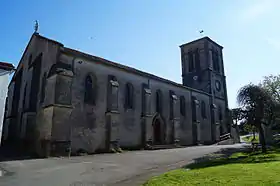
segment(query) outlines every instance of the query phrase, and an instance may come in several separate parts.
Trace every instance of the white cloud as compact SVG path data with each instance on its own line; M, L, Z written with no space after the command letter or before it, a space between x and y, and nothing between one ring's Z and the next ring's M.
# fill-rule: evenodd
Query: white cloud
M266 15L268 13L274 9L278 4L279 3L278 0L259 0L255 1L244 9L241 14L241 17L240 17L243 21L248 22L256 20L262 16Z

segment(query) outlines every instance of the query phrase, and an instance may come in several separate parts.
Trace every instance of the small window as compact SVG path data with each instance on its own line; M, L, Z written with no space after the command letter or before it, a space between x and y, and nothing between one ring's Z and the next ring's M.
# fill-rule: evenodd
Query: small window
M84 102L88 104L95 104L96 98L96 78L92 76L88 75L87 77L86 75L85 82L85 89Z
M193 58L193 54L194 53L190 52L189 51L188 56L189 70L189 72L192 72L194 69L194 63Z
M212 60L213 70L216 71L217 70L217 66L216 62L215 53L216 52L212 51Z
M125 92L125 108L128 109L133 109L134 101L134 89L132 84L131 83L127 83L126 85Z
M206 111L206 105L204 101L201 101L201 115L203 119L206 119L207 118Z
M156 112L161 113L162 109L162 94L160 90L157 90L156 93Z
M180 112L182 116L185 116L186 112L185 114L186 111L186 109L185 106L186 108L185 100L184 96L181 96L180 99Z
M216 58L217 68L217 72L220 72L220 64L219 55L217 51L216 53Z

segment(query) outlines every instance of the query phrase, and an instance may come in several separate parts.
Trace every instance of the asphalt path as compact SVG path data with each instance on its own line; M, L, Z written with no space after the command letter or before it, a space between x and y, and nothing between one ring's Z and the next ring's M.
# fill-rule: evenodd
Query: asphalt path
M172 169L175 169L192 162L197 158L220 150L226 148L234 148L238 149L243 147L242 143L233 145L222 145L200 146L173 149L149 151L131 151L118 154L102 154L72 157L40 159L24 160L8 161L0 163L0 169L4 170L4 175L0 177L0 186L87 186L118 185L123 186L127 185L131 186L136 185L140 185L152 176L157 175Z

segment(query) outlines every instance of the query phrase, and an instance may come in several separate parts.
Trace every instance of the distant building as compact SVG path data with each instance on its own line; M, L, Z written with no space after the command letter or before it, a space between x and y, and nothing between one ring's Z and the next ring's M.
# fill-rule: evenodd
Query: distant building
M220 135L228 133L230 128L227 121L228 107L226 84L222 51L223 47L212 41L208 36L180 46L181 51L182 79L183 83L179 84L163 78L123 65L69 48L58 42L44 37L38 34L33 34L27 46L9 86L9 92L5 125L8 126L6 144L20 144L26 149L30 149L41 155L66 151L70 144L73 152L80 151L95 152L99 150L107 150L120 147L141 147L166 144L194 145L199 144L212 144L220 140Z
M6 100L8 88L9 81L9 77L10 73L14 70L14 66L12 64L8 63L0 62L0 145L1 143L2 135L3 125Z

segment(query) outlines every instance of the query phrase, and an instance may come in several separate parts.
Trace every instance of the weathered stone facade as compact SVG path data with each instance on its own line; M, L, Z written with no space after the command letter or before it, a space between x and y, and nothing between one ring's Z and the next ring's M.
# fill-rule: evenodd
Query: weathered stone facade
M227 114L227 96L222 54L222 47L206 37L181 46L183 85L129 67L65 47L60 43L46 38L37 34L33 34L9 86L7 112L4 125L8 128L7 141L24 141L27 145L23 145L26 149L29 145L33 151L44 156L52 152L62 153L70 144L72 152L81 150L91 152L118 147L143 147L148 144L172 144L177 143L182 145L209 144L219 141L220 133L227 133L229 129L225 119Z

